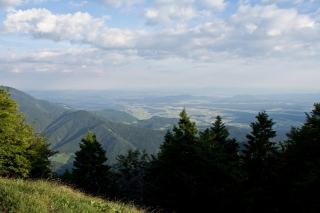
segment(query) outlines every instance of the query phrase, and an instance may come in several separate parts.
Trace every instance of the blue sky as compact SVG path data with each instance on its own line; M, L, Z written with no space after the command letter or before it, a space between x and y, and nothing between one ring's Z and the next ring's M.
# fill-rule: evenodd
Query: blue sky
M257 88L309 88L315 91L320 90L320 0L147 0L88 0L84 1L46 0L0 0L0 84L22 89L90 89L127 88L232 87Z

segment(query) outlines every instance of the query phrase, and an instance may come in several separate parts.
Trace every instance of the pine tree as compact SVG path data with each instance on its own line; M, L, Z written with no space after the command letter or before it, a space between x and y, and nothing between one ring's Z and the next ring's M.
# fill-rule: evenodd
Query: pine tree
M75 152L75 160L73 164L75 168L72 169L72 174L76 185L81 188L88 192L96 194L100 193L104 194L108 193L108 187L110 183L110 166L106 165L106 162L108 159L106 155L106 151L102 148L101 144L96 140L96 135L88 131L86 137L87 138L82 138L80 145L80 150Z

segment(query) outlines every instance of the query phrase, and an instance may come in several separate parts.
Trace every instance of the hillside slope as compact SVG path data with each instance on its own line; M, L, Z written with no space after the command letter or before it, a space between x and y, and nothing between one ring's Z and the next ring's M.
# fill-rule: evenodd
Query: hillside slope
M27 122L32 123L36 120L35 126L37 131L40 132L44 130L47 126L61 115L74 111L74 109L64 104L52 103L48 101L42 100L37 99L25 93L14 88L9 87L11 96L11 98L18 102L19 106L19 111L27 115ZM7 88L6 86L1 88Z
M139 127L127 125L122 123L114 122L95 116L88 112L81 109L80 111L72 112L61 116L53 122L46 128L47 136L53 140L50 141L52 150L58 150L62 153L73 153L79 149L79 144L81 140L86 134L88 130L96 134L98 140L107 151L107 155L109 159L109 163L114 163L117 155L126 153L127 149L136 149L134 148L145 149L151 153L156 153L161 143L162 143L165 132Z
M76 190L56 182L49 182L41 180L36 181L32 181L17 179L12 179L0 178L0 199L1 203L0 208L0 212L10 212L14 213L19 212L29 213L40 212L44 213L49 212L61 212L65 213L84 212L114 212L133 213L146 212L146 211L137 209L135 206L118 202L107 201L99 198L86 195L78 190Z
M65 168L71 168L73 159L71 154L78 150L80 141L86 134L88 130L96 134L98 140L107 151L108 163L111 164L115 163L117 154L125 154L128 149L146 149L150 153L156 153L163 140L165 132L116 122L100 117L98 117L86 111L81 110L77 111L63 104L51 103L51 102L39 100L25 93L10 87L11 97L19 103L19 111L27 115L27 122L32 123L36 120L35 126L37 132L46 131L46 137L52 139L50 148L54 150L58 150L63 156L64 163L61 164L61 159L53 158L55 170L60 168L60 172L63 172ZM102 112L109 114L107 117L127 119L131 119L130 121L136 121L138 119L124 112L113 110L106 110ZM118 121L129 121L121 119Z
M112 109L105 109L103 110L90 110L89 112L97 116L108 119L109 120L117 122L130 123L137 122L138 120L137 118L125 112Z

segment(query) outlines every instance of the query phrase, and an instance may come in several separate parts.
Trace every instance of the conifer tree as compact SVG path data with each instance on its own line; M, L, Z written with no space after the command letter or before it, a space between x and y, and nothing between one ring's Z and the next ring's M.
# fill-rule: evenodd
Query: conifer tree
M247 178L245 183L246 185L248 194L246 195L251 201L249 202L247 207L254 212L260 211L261 212L269 212L276 211L276 203L275 196L277 189L276 174L278 158L279 152L278 154L276 143L269 140L276 136L276 132L272 128L275 123L270 119L265 111L262 111L256 116L257 122L251 123L252 132L246 136L248 140L246 145L244 144L245 147L243 159L243 170Z
M253 123L253 121L250 126L252 130L251 134L247 134L246 138L248 139L247 144L244 144L245 150L243 150L244 155L243 159L244 163L243 167L248 173L251 179L255 180L259 180L262 178L266 178L266 174L268 174L273 164L278 152L277 151L278 147L277 147L275 142L269 141L276 136L276 132L272 128L275 123L272 119L269 119L267 114L264 110L256 115L257 122Z
M117 155L117 162L114 167L116 168L118 179L117 177L117 182L120 188L121 195L127 199L134 202L139 205L148 204L149 202L150 192L153 187L149 179L150 177L148 173L148 169L150 165L150 159L148 154L147 154L145 149L141 151L139 149L133 150L129 149L126 155Z
M39 134L35 133L30 141L30 146L28 149L29 155L29 159L31 163L31 169L29 175L32 178L47 178L53 174L51 170L51 164L50 157L58 153L58 151L54 151L50 150L49 145L50 147L50 143L47 142L51 139L49 139L45 137L44 133Z
M241 201L239 185L239 181L241 180L240 171L240 159L237 140L228 138L229 136L229 132L222 121L222 117L217 116L215 121L211 127L200 133L201 149L197 152L198 159L197 168L199 169L198 176L198 199L197 203L201 203L201 206L205 209L210 205L214 206L211 210L219 212L227 212L231 210L231 206L236 205L240 205Z
M150 168L154 178L156 190L154 200L157 205L159 204L169 210L185 210L192 205L192 193L194 186L195 174L197 173L196 166L196 149L201 148L196 144L200 143L196 135L198 131L195 126L195 122L191 122L184 108L180 114L180 118L178 126L174 125L172 132L168 131L164 138L164 143L160 146L160 150L157 157L153 156Z
M75 160L73 164L75 168L72 169L72 174L76 185L81 188L88 192L96 194L99 193L105 194L108 193L108 187L110 183L110 166L106 165L106 162L108 159L106 155L106 152L96 138L96 135L88 131L86 137L87 138L82 138L80 145L80 150L75 152Z
M285 191L283 195L286 199L283 200L282 210L288 211L311 212L317 212L320 207L319 201L320 197L319 193L320 187L320 108L320 103L314 104L314 108L310 114L306 114L306 122L299 128L292 127L290 131L287 135L288 139L283 143L282 148L284 153L281 163L281 168L279 171L281 176L282 182L281 184Z
M211 123L214 125L210 127L210 129L207 128L204 132L200 132L200 140L206 142L213 149L215 149L215 152L225 153L226 154L235 157L237 162L239 160L238 149L238 144L234 138L230 139L228 138L230 134L229 133L228 129L227 129L222 121L222 118L218 115L214 123Z
M48 158L52 156L55 152L50 151L48 147L51 144L47 144L48 139L36 133L32 124L25 124L26 116L22 113L18 113L18 105L15 101L11 99L8 87L7 90L0 88L0 176L19 176L26 177L28 176L40 178L43 174L45 178L51 173L50 166L50 162Z

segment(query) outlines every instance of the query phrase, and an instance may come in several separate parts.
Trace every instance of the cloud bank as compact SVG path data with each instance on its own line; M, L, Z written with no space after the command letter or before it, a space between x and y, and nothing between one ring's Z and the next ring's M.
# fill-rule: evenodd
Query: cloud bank
M155 0L151 1L105 0L72 1L63 3L74 10L64 13L44 7L56 1L44 1L35 8L34 0L29 2L16 0L5 1L0 0L0 8L17 7L6 11L0 29L0 36L9 41L16 37L35 44L40 43L46 45L34 48L22 49L13 43L0 42L2 52L0 56L1 67L0 73L41 73L86 74L93 73L100 76L109 75L114 70L112 76L118 79L114 73L124 76L149 76L149 72L159 77L163 76L167 78L175 73L187 73L188 79L195 73L200 73L204 76L216 69L220 70L217 74L227 80L239 75L248 77L263 75L258 72L272 72L267 69L273 67L275 75L280 77L291 75L291 85L297 84L301 78L303 72L310 72L316 77L320 52L320 39L319 11L314 11L314 7L319 1L258 0L254 1L245 0L235 3L231 1L223 0L212 1L206 0ZM99 13L94 13L86 8L99 7ZM18 6L31 4L33 8L25 9ZM137 18L132 21L128 19L122 20L127 15ZM298 9L303 4L303 10ZM292 68L289 64L296 64ZM140 70L147 70L147 74Z

